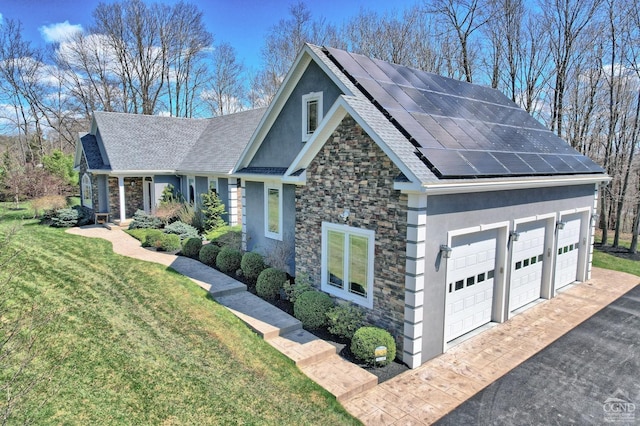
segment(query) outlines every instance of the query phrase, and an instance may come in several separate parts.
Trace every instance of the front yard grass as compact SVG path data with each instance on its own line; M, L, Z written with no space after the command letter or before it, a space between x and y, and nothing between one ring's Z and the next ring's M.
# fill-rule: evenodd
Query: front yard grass
M208 298L206 292L184 277L165 267L116 255L107 241L70 235L61 230L42 226L27 220L11 245L19 250L20 273L12 280L11 302L27 307L35 302L41 312L53 315L49 321L38 323L40 355L30 367L34 373L41 372L52 380L38 384L19 408L12 422L19 423L28 418L36 424L358 424L330 394L304 376L291 361L272 348L224 308ZM0 233L18 219L21 211L5 211L0 213Z

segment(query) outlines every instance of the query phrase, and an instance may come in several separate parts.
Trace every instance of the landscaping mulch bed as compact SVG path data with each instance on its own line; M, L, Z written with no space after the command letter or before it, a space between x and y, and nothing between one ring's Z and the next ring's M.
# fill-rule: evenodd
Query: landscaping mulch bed
M595 247L600 251L620 258L637 261L640 260L640 253L630 253L628 248L624 247L613 247L609 245L603 246L600 244L595 244Z
M323 340L324 340L336 347L336 353L345 360L357 365L378 377L378 383L384 382L408 370L408 366L397 360L397 359L385 366L375 367L362 363L354 356L349 347L349 341L345 339L341 339L331 334L325 329L311 331L311 333ZM293 304L287 300L280 298L274 301L268 301L269 303L292 316L294 316L293 308ZM255 295L256 291L255 284L248 281L245 277L237 275L233 273L227 273L227 275L247 285L247 291Z

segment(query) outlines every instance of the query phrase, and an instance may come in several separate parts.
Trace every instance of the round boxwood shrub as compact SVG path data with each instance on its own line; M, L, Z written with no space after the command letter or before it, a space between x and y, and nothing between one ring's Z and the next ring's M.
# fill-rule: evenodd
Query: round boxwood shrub
M216 266L216 259L221 249L220 247L214 244L205 244L200 250L199 254L199 258L200 262L212 267Z
M227 247L223 247L220 251L216 258L216 265L219 270L226 273L230 272L234 272L240 268L241 261L242 255L240 251L233 248Z
M286 273L280 270L273 268L267 268L260 273L257 280L256 289L257 294L264 299L271 300L275 300L279 293L279 292L287 278Z
M360 327L354 334L352 339L350 348L355 357L361 361L370 365L386 365L390 363L395 359L396 351L396 345L394 340L390 333L383 329L376 327L368 327ZM375 349L379 346L385 346L387 350L386 360L375 362Z
M255 282L260 274L265 270L265 266L263 256L258 253L250 252L246 252L243 256L241 262L241 269L244 277L245 277L251 282Z
M183 255L194 259L198 257L200 249L202 248L202 242L201 238L196 237L192 237L187 239L183 242L182 251Z
M141 243L142 247L157 247L156 241L160 239L163 234L162 230L156 229L148 229L150 230L146 231Z
M314 330L323 327L326 323L327 319L326 314L333 305L332 299L325 293L317 291L308 291L299 295L294 304L294 316L301 321L304 327L309 330Z
M348 339L352 339L354 332L364 325L364 313L362 309L352 304L338 304L327 312L327 329L333 335Z
M162 251L166 251L170 252L179 250L181 246L180 237L175 234L165 234L163 233L156 242L156 246L158 250Z

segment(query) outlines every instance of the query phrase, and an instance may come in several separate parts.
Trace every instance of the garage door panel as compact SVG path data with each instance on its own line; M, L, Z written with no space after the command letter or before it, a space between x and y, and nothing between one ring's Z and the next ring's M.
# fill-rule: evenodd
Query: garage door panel
M577 271L579 255L579 247L581 223L581 218L565 221L565 227L558 230L558 238L555 281L556 285L556 289L561 288L577 280Z
M541 290L546 228L544 223L539 222L519 225L517 229L519 236L518 241L512 241L512 261L510 287L510 301L509 305L511 311L519 308L539 298Z
M447 264L447 288L445 316L445 340L449 341L490 321L493 301L493 277L495 268L496 231L491 231L455 237L452 242L452 255Z

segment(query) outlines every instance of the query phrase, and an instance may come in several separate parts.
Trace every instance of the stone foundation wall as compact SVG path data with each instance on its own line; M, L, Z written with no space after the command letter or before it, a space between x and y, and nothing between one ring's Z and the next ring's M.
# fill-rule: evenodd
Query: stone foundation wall
M139 209L143 209L143 179L140 177L124 177L125 201L126 203L125 212L127 219L132 218L135 212ZM109 197L109 212L110 210L112 220L120 219L120 209L119 198L118 177L108 177Z
M308 274L313 284L319 288L321 277L321 225L323 221L351 226L375 231L373 310L367 310L367 318L373 324L386 329L394 336L398 345L398 354L402 354L404 319L405 268L408 201L407 196L393 189L394 180L401 172L355 121L347 115L306 170L306 185L296 187L296 252L295 256L296 274ZM351 213L346 223L339 215L347 208Z

